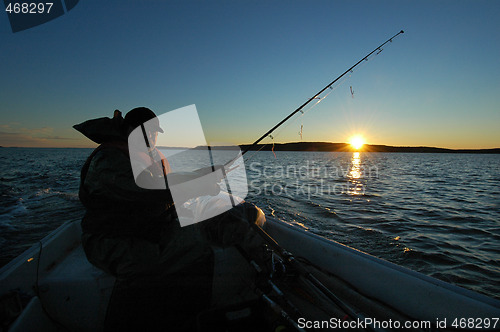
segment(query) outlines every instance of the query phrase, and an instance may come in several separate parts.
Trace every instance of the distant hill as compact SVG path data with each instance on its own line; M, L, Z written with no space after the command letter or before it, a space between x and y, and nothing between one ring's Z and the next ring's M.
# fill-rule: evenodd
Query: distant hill
M416 153L467 153L490 154L500 154L500 148L486 149L451 149L431 147L403 147L380 145L373 145L365 144L360 151L365 152L393 152ZM294 142L292 143L278 143L274 144L274 151L307 151L330 152L353 152L357 151L350 144L346 143L310 142ZM250 149L254 151L260 150L265 151L271 151L273 146L272 144L262 145L264 144L258 144ZM249 144L247 145L240 145L240 149L244 150L252 145Z

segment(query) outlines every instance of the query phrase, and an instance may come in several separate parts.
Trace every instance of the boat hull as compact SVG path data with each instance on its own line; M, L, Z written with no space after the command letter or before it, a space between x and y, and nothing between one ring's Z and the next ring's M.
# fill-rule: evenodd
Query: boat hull
M280 245L290 252L319 268L323 279L338 279L353 292L394 310L409 319L433 322L446 319L449 325L456 319L471 318L479 319L500 317L500 301L418 273L330 240L321 237L276 219L269 218L264 228ZM0 295L30 299L23 311L11 325L10 331L47 331L65 329L72 331L101 331L114 282L114 278L93 266L87 261L80 242L81 230L79 223L73 222L65 224L0 270ZM254 300L255 296L246 282L251 283L252 271L235 249L216 248L216 264L214 278L214 306L232 305L238 302Z

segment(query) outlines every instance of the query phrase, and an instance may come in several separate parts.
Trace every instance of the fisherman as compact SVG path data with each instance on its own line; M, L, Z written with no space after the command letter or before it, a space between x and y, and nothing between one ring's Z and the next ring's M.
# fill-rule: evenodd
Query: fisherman
M117 110L112 119L104 118L89 120L73 127L99 145L86 161L82 169L79 197L86 209L82 222L82 244L88 260L95 266L116 277L116 281L106 315L105 330L158 330L187 331L195 330L196 315L209 306L212 288L213 258L212 243L225 246L239 244L259 260L265 260L265 250L262 239L251 230L249 222L262 222L265 218L261 210L251 204L244 202L222 215L197 224L180 227L170 190L150 190L139 187L134 179L130 156L127 138L133 130L148 121L147 132L151 144L148 154L158 154L164 161L145 170L143 176L155 176L155 172L165 175L171 171L168 162L155 147L157 132L163 132L153 111L143 106L128 112L124 119ZM220 188L214 183L214 187L200 188L199 195L216 195ZM191 178L197 178L213 169L209 168L193 172ZM135 156L136 163L141 157Z

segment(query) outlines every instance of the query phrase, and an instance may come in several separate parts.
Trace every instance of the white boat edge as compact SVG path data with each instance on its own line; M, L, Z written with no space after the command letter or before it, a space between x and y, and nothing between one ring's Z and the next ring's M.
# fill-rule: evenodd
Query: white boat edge
M266 230L285 248L294 247L295 255L305 257L312 263L344 280L365 296L376 299L397 310L405 313L411 317L420 320L429 320L435 322L437 318L442 319L446 318L448 322L452 321L456 318L485 318L500 317L500 301L482 294L445 282L387 261L358 250L309 232L304 231L293 225L280 221L273 220L267 224ZM291 233L296 233L302 241L294 242ZM418 298L422 301L413 301Z

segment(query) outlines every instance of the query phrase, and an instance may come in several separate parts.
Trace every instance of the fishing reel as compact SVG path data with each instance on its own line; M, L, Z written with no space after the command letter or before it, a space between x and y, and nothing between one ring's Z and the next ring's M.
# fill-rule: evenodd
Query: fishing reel
M280 279L286 275L287 269L283 260L275 251L268 247L267 248L267 249L270 253L270 260L269 265L270 269L269 276L272 281L273 280Z

